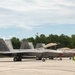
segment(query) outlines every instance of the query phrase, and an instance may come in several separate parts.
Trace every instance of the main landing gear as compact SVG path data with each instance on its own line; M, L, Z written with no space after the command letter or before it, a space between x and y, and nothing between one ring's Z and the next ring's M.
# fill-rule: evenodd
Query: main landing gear
M36 60L42 60L42 58L41 57L37 57Z
M13 60L13 61L17 62L15 61L22 61L21 57L17 56L15 56Z
M46 60L46 58L42 58L42 61L45 62Z
M42 60L44 63L46 60L46 58L37 57L36 60Z
M60 60L62 60L62 57L60 57Z

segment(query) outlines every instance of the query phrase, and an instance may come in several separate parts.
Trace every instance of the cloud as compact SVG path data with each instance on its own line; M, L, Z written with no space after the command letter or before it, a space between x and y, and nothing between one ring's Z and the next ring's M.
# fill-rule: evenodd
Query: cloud
M0 28L13 28L11 27L15 28L13 27L17 28L21 28L29 30L31 30L35 27L39 27L45 25L50 25L57 24L55 25L60 24L60 25L63 24L75 24L75 1L73 0L0 0Z
M0 37L1 38L5 40L7 39L11 39L13 37L17 37L14 35L6 37L2 36L4 37Z

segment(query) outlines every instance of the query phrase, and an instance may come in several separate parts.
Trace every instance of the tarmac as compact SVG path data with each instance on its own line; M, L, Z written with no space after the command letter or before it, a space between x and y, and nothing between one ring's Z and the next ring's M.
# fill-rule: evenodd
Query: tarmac
M30 59L25 59L21 62L13 62L13 58L0 58L0 75L75 75L75 61L74 60L70 60L66 58L66 59L61 60L57 59L53 60L48 60L48 59L44 62L40 60Z

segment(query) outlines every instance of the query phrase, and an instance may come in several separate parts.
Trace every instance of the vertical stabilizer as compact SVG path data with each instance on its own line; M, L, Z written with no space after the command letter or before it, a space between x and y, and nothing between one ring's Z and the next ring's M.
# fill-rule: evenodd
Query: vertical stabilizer
M36 48L40 48L43 47L44 49L45 44L43 43L37 43L36 46Z
M0 51L10 51L8 47L3 39L0 39Z
M33 43L31 42L29 42L23 41L21 45L20 49L34 49Z
M11 51L13 48L11 40L5 40L5 42L7 46Z

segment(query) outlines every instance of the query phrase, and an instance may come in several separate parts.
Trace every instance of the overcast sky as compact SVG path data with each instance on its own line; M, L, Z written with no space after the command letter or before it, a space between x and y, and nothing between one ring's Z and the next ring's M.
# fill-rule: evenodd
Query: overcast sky
M48 36L50 34L56 34L58 35L63 34L70 35L75 34L75 0L0 0L0 37L6 38L10 38L14 36L20 38L34 37L37 31L38 32L40 36L40 34L44 34Z

